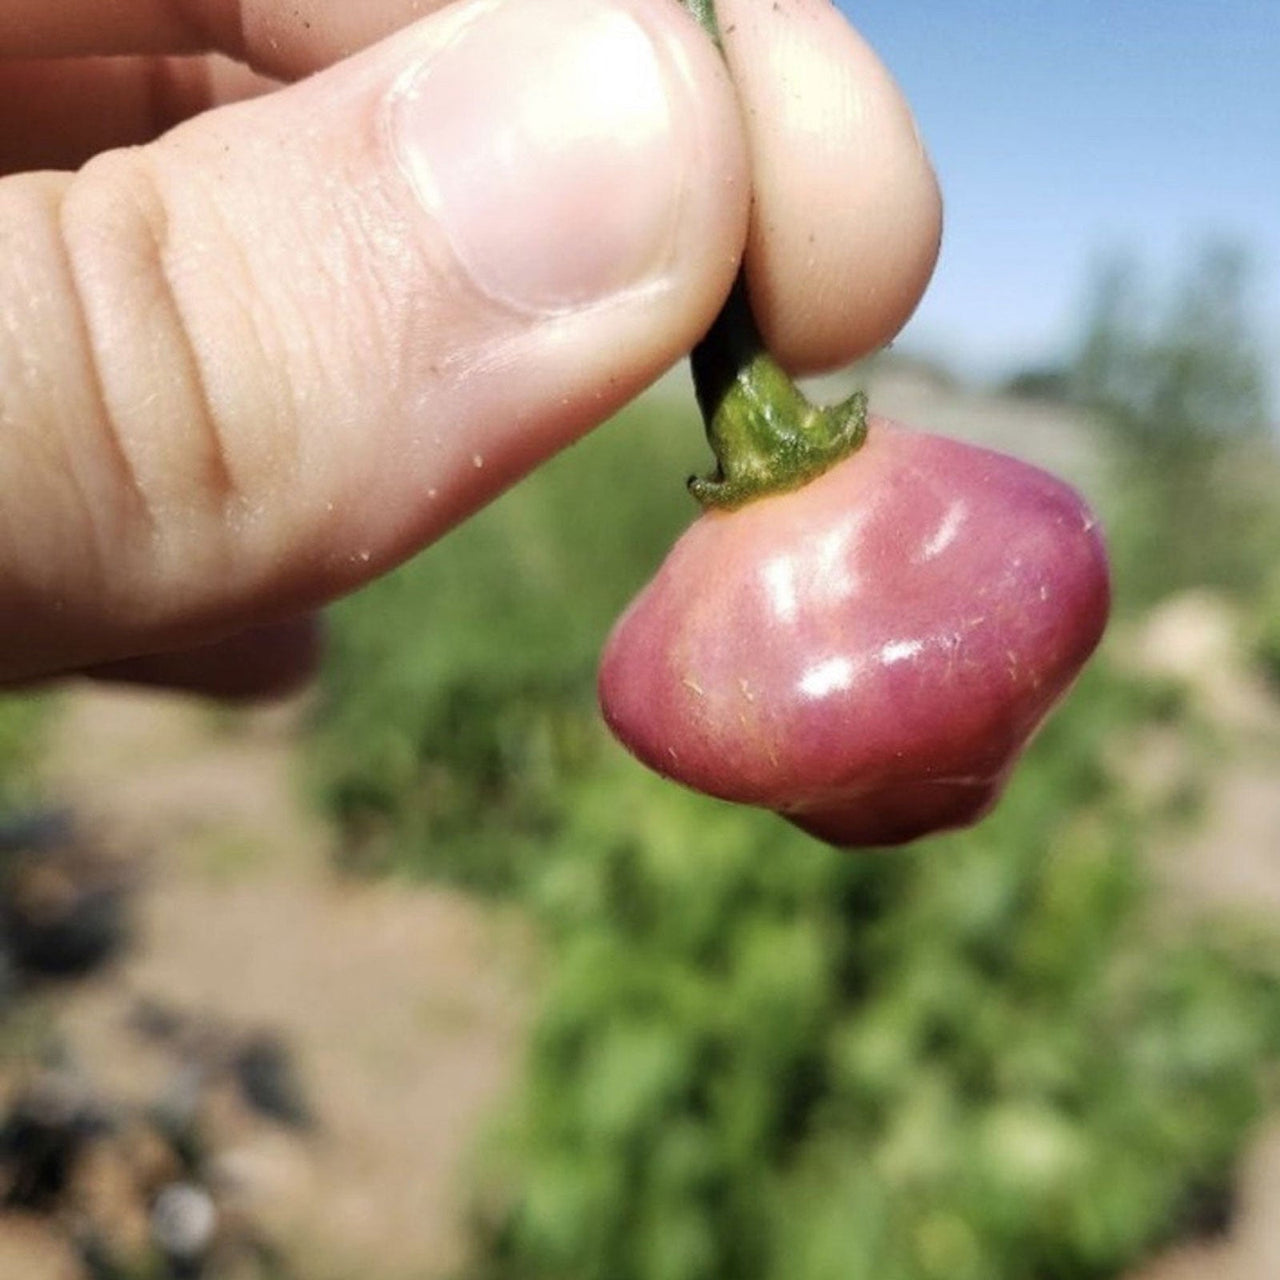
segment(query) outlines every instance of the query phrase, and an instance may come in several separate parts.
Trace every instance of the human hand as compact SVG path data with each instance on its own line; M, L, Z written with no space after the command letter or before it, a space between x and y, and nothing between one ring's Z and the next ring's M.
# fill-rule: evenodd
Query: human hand
M738 97L713 46L670 0L467 0L448 7L398 0L352 6L333 0L188 1L0 1L0 262L0 682L16 683L79 670L237 695L296 683L315 657L310 611L409 557L577 436L606 419L687 351L712 321L744 253L756 316L774 352L795 372L842 364L890 339L915 306L936 258L940 212L936 186L903 102L882 67L826 0L719 0L718 12Z

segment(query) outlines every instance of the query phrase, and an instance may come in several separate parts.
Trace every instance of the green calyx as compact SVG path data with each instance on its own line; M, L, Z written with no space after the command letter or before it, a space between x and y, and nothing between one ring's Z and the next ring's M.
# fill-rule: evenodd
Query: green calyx
M718 462L712 476L691 478L689 489L705 507L735 508L760 496L801 487L853 452L863 443L867 429L866 395L859 391L834 406L818 406L809 401L766 350L756 328L741 276L708 334L692 352L691 362L695 388L709 441Z
M760 496L799 488L849 455L863 443L867 428L866 398L860 391L833 406L817 406L809 401L767 351L752 314L742 273L708 333L692 352L691 361L696 394L717 466L712 476L691 478L688 488L704 507L736 508ZM713 0L684 0L685 6L720 47Z
M719 49L723 50L714 5L714 0L683 0L684 6L707 33Z

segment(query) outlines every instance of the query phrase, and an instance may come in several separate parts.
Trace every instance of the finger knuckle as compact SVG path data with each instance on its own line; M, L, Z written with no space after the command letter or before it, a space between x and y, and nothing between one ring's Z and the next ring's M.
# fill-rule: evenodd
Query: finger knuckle
M246 455L220 353L232 341L241 358L239 380L252 386L247 370L264 364L252 321L234 302L248 291L235 281L240 268L232 237L219 224L214 203L203 208L200 235L179 237L174 232L173 193L143 150L105 154L86 166L66 190L58 217L71 293L79 319L80 364L96 405L95 429L111 458L119 502L145 515L156 552L173 551L175 561L190 565L193 542L207 555L217 554L237 513L249 503L255 459ZM215 313L206 303L212 288L223 298Z

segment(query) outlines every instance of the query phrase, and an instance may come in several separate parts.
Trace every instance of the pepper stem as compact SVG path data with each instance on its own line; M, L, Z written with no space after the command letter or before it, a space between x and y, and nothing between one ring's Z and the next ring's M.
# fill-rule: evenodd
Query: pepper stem
M709 442L717 460L717 469L710 477L693 477L688 488L704 507L734 508L763 495L798 488L858 449L867 431L865 394L857 392L835 406L813 405L767 351L751 311L744 278L741 271L720 313L691 356L694 386ZM684 0L685 6L720 47L713 0Z

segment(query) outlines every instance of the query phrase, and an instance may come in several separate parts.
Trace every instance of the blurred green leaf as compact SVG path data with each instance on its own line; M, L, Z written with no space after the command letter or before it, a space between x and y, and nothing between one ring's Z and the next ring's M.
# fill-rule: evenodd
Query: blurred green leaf
M1163 814L1139 808L1116 766L1146 726L1185 736L1199 768L1208 769L1180 693L1097 660L1037 737L996 811L976 829L889 854L837 855L770 815L720 804L651 777L605 738L594 706L594 660L609 623L691 515L678 478L700 465L691 418L648 406L573 451L411 565L339 611L314 764L315 791L339 825L352 866L448 880L524 902L543 933L546 981L520 1089L506 1122L506 1153L478 1197L477 1278L504 1280L1106 1280L1194 1226L1229 1192L1231 1161L1266 1100L1266 1071L1280 1055L1280 965L1274 944L1199 925L1175 937L1155 922L1145 860ZM1119 563L1140 565L1143 541L1120 529ZM1210 376L1194 359L1168 385Z

